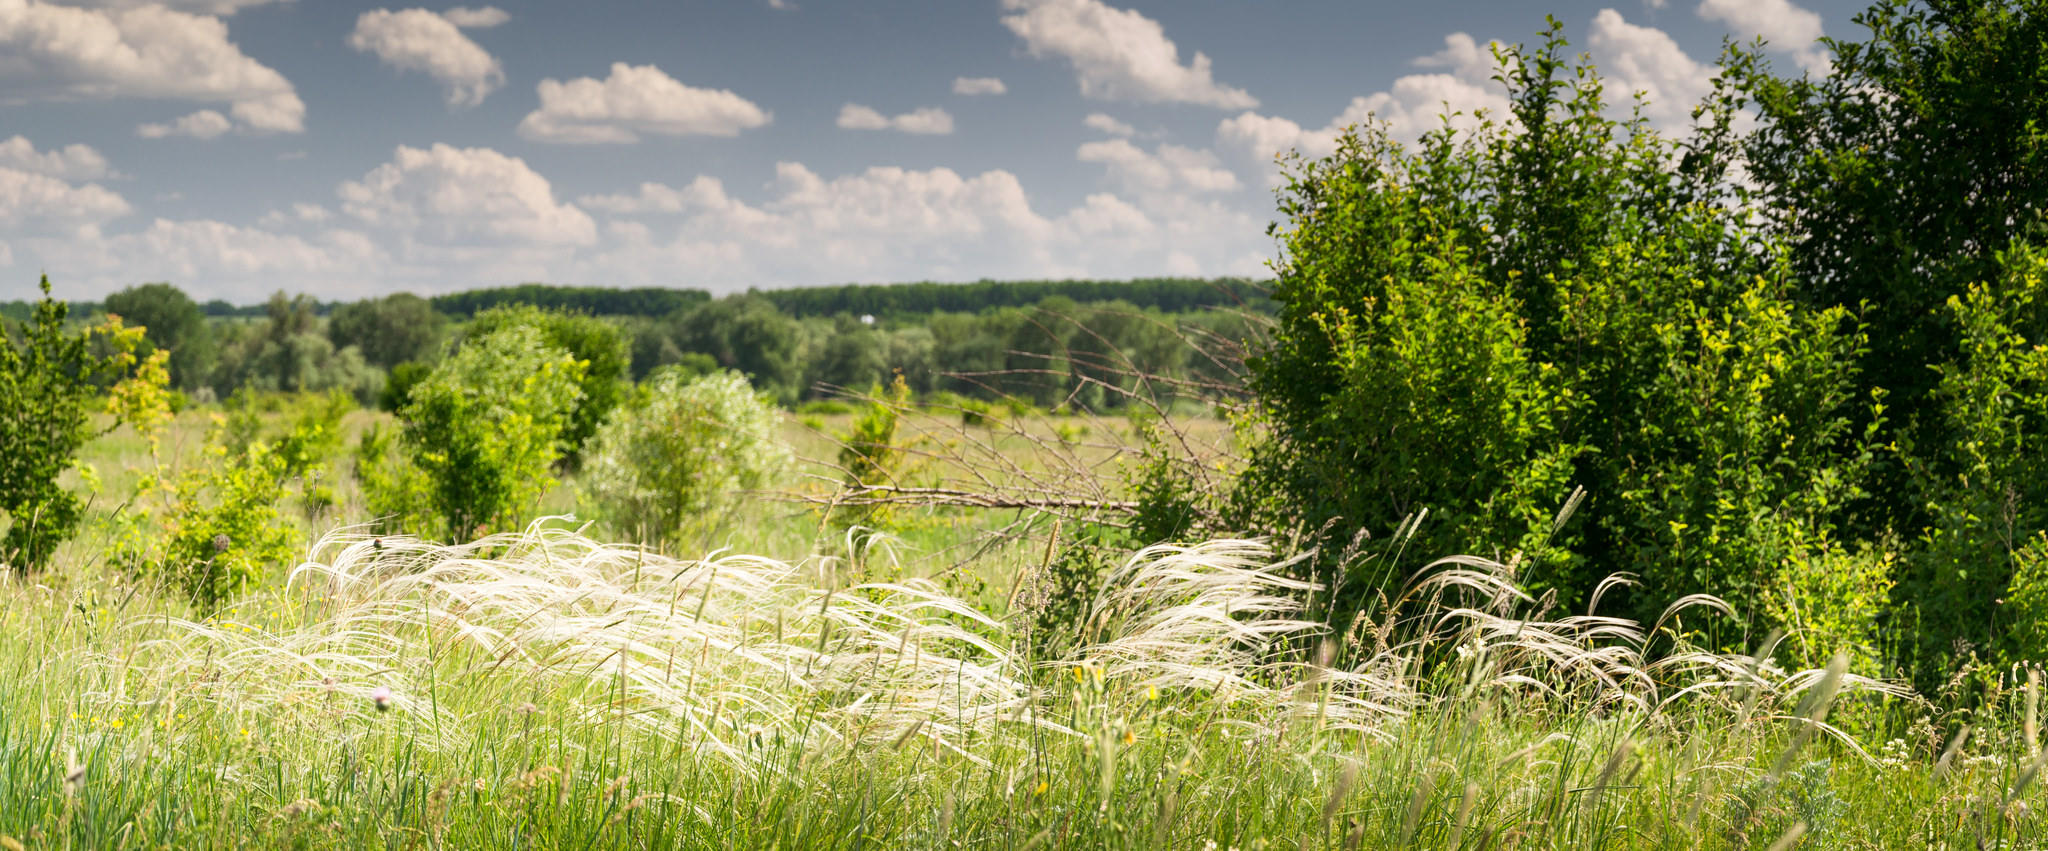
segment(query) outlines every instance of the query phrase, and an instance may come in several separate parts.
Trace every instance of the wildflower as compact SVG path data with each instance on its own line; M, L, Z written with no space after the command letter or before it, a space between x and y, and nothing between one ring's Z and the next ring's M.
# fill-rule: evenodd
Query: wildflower
M1146 691L1146 697L1149 702L1156 702L1159 697L1159 693L1155 685L1148 685Z
M1049 790L1049 781L1041 781L1035 789L1033 795L1042 796Z
M371 692L370 699L375 707L379 712L388 711L392 700L392 692L388 686L379 686Z

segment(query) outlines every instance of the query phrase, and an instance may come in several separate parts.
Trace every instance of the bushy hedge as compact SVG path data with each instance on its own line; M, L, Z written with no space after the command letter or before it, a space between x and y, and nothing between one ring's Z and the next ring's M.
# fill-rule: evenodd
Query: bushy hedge
M2048 544L2048 305L2040 291L2045 262L2013 223L2040 213L2010 205L1995 226L1958 236L1982 211L1942 220L1937 236L1904 235L1859 192L1815 189L1849 177L1935 191L1907 165L1827 169L1924 136L1946 109L1985 108L1962 159L2043 179L2044 161L1984 138L2048 99L2048 82L2014 82L2018 102L1989 104L1941 74L2037 73L2011 55L2047 56L2048 3L2018 3L2000 13L1927 12L1891 1L1867 14L1884 26L1875 45L1848 46L1828 82L1785 87L1754 54L1734 50L1691 135L1667 139L1638 118L1620 119L1595 70L1569 61L1554 25L1539 49L1506 48L1499 59L1513 110L1402 148L1373 125L1346 134L1331 157L1292 160L1282 189L1275 339L1251 364L1268 437L1234 495L1235 522L1251 529L1295 528L1324 547L1310 569L1339 587L1337 613L1358 611L1426 558L1462 552L1516 559L1529 584L1580 607L1604 577L1625 572L1651 587L1629 614L1655 618L1654 605L1690 593L1713 593L1735 604L1743 626L1718 637L1730 645L1754 642L1770 627L1796 631L1786 650L1812 661L1851 648L1863 667L1939 671L1960 654L2033 659L2048 651ZM1846 249L1879 238L1983 256L1984 262L1925 262L1907 270ZM1892 135L1869 125L1819 132L1794 123L1844 117L1912 126ZM1744 136L1733 129L1757 96L1771 100L1762 127ZM1852 233L1813 234L1800 199ZM1569 523L1553 522L1572 491L1589 495ZM1924 101L1909 115L1870 105L1911 96ZM1823 148L1796 152L1781 142L1800 129ZM2005 64L1957 59L1962 47L1994 51ZM1815 251L1831 251L1851 266L1816 269ZM1918 312L1886 298L1898 286L1923 305Z

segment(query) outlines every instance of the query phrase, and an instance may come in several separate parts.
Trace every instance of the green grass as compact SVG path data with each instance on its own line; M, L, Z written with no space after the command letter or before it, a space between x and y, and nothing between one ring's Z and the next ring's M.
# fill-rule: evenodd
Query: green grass
M1035 583L1039 553L1014 543L958 568L924 554L976 538L998 521L950 511L915 517L896 570L878 550L851 564L804 507L758 501L701 543L756 555L681 558L600 543L549 524L461 549L331 530L361 517L347 502L307 528L324 536L297 571L218 611L203 611L103 567L88 532L49 574L0 580L0 836L29 848L1208 848L2047 848L2036 695L2021 671L1991 672L1951 711L1842 672L1793 672L1688 645L1673 630L1539 613L1494 564L1454 562L1418 572L1414 590L1342 638L1298 618L1305 588L1263 568L1278 558L1248 541L1137 553L1083 607L1086 627L1064 654L1039 653L1026 614L1005 608L1015 583ZM148 457L146 446L115 434L92 449L101 475ZM205 415L185 414L164 445L195 445Z

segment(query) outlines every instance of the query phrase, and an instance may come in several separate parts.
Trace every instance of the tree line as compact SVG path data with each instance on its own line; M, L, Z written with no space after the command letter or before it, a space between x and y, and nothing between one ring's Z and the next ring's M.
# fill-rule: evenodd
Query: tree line
M86 319L110 313L146 330L141 352L167 351L171 387L202 399L224 399L243 389L283 392L346 391L365 403L399 404L409 384L496 313L527 309L590 319L591 332L617 343L620 379L638 381L667 366L695 375L733 369L785 405L885 385L899 374L915 394L951 393L971 398L1020 397L1036 405L1114 408L1150 376L1170 398L1177 382L1226 380L1228 367L1189 345L1190 339L1234 344L1254 332L1271 305L1257 284L1241 280L1145 279L1131 281L1044 281L850 286L803 291L746 292L717 299L696 290L611 289L528 284L423 298L406 292L345 303L277 293L262 305L225 311L196 301L172 283L150 283L127 288L98 303L72 303L71 316ZM5 304L8 317L27 317L31 302Z

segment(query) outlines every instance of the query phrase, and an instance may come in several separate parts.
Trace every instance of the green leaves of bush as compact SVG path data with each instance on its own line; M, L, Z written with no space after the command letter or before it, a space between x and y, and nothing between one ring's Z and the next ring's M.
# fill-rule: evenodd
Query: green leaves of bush
M679 533L715 523L735 504L736 491L762 488L790 464L790 452L777 438L778 413L739 373L727 371L693 378L683 371L665 369L654 373L640 398L617 412L593 438L580 482L585 502L616 529L658 544L673 542Z
M373 512L387 516L397 528L410 532L442 534L454 542L516 525L553 483L550 470L564 450L565 434L582 393L585 364L561 348L549 345L540 330L528 325L510 325L468 341L410 391L397 437L382 431L366 435L359 451L358 474Z

